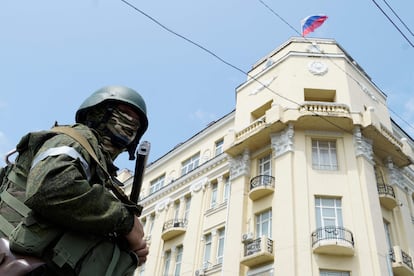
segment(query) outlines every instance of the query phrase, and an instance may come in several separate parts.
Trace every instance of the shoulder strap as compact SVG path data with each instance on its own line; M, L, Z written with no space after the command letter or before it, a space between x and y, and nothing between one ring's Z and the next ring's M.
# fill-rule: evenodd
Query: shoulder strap
M80 132L73 128L68 126L56 126L51 129L51 131L65 134L69 136L79 143L88 153L93 159L102 171L104 172L108 179L107 184L117 198L130 208L136 213L140 213L142 208L131 201L128 197L123 191L123 190L116 185L113 184L111 175L107 171L100 162L88 140L83 136Z
M103 171L109 176L109 174L105 168L104 168L100 162L88 140L78 131L75 129L71 127L65 126L57 126L50 129L54 132L61 133L63 133L69 136L79 143L88 153L94 160Z

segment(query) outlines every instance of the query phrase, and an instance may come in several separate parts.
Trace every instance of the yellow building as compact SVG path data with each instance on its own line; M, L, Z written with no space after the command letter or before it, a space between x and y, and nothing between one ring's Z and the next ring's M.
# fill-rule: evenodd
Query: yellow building
M144 209L142 219L151 253L146 264L137 269L136 275L232 275L331 276L414 275L413 263L414 251L414 141L391 119L386 103L386 97L363 70L333 39L292 38L253 65L245 82L236 88L236 102L235 109L173 149L147 167L140 202ZM131 176L127 170L120 175L128 192L131 187Z

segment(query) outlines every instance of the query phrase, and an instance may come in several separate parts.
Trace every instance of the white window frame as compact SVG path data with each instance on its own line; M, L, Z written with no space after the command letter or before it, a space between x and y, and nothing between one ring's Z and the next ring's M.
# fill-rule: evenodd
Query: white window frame
M326 197L317 196L315 199L315 205L316 223L318 228L323 228L329 226L339 227L343 227L342 203L341 198L330 197Z
M208 268L210 264L210 260L212 245L212 235L213 234L209 233L204 236L204 247L203 264L203 268L207 269Z
M165 174L163 174L150 182L150 194L152 194L156 192L161 189L164 185L165 179Z
M312 165L313 169L318 170L328 170L332 171L334 170L338 170L339 166L338 167L337 144L337 140L333 139L312 139Z
M223 202L225 202L229 199L230 191L230 178L228 177L227 176L224 180L224 185L223 198Z
M164 265L163 276L168 276L169 274L169 268L171 264L171 250L167 250L169 251L165 251L164 256Z
M271 154L269 154L261 158L259 158L258 163L258 169L259 175L266 175L271 176L272 174L272 165Z
M176 248L176 256L175 261L174 276L180 276L181 266L182 262L183 246L179 246L177 247Z
M180 212L180 202L176 201L175 203L174 201L174 219L177 220L181 218L179 218Z
M217 156L221 154L222 152L223 154L223 149L224 139L221 139L215 142L215 156Z
M255 218L256 226L256 237L267 236L268 238L272 238L272 208L267 210L260 213L256 214Z
M223 263L224 251L225 233L225 228L222 228L218 230L218 237L217 254L217 259L216 257L217 264L221 264Z
M211 195L210 204L210 208L212 208L216 207L218 198L218 184L216 183L212 183L211 186Z
M320 276L350 276L350 272L346 271L337 271L321 269L320 272Z
M185 206L184 219L186 219L187 221L188 218L191 205L191 197L189 196L187 197L185 197Z
M198 167L200 158L200 153L198 153L196 154L182 162L181 175L184 175L188 173Z

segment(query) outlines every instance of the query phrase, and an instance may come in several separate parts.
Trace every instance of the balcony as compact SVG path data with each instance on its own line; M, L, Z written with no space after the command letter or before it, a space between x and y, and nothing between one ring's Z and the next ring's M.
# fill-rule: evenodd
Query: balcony
M187 220L183 219L173 219L164 223L161 238L165 241L169 240L186 232Z
M378 184L377 187L379 198L381 205L388 209L388 210L392 210L393 208L397 206L397 202L394 190L392 186L385 184Z
M349 116L350 112L350 110L348 106L344 104L327 102L316 102L311 101L307 102L304 102L300 107L300 112L305 113L310 112L308 113L315 114L335 116L342 115Z
M267 175L260 175L251 179L250 183L250 187L249 198L254 201L255 200L259 199L268 195L274 192L275 183L275 179L273 176Z
M354 240L352 232L342 227L338 226L326 226L328 227L319 228L311 234L313 252L319 254L328 254L337 255L354 256Z
M249 267L254 267L265 263L272 262L274 259L273 240L265 236L260 237L255 239L249 240L244 241L244 250L243 255L241 259L241 263Z
M392 262L392 266L393 272L395 276L412 276L414 275L414 271L412 257L401 249L399 246L394 246L392 250L391 248L390 254L390 258Z

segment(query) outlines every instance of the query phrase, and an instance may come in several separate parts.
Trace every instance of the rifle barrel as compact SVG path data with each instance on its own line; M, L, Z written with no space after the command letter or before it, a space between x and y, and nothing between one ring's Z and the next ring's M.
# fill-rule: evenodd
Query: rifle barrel
M136 203L138 202L141 189L142 185L142 182L149 152L150 148L150 144L148 141L145 141L141 142L137 149L136 155L136 159L134 176L131 193L130 196L130 200Z

